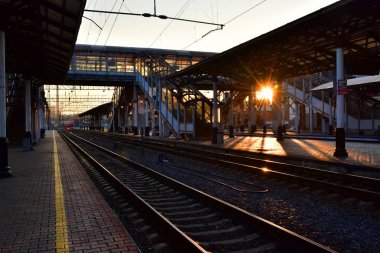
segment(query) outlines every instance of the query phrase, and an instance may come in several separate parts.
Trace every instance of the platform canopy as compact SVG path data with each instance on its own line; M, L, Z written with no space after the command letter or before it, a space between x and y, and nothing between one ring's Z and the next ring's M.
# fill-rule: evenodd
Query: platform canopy
M359 89L364 87L369 88L375 89L380 92L380 75L374 75L376 76L371 76L361 77L350 79L347 80L347 85L349 89ZM333 89L333 82L330 82L323 84L316 87L312 89L312 91L329 90Z
M19 73L32 78L37 78L42 80L46 83L58 83L63 81L69 67L71 57L77 37L86 1L85 0L0 0L0 31L5 31L6 49L6 73Z
M111 112L112 106L112 102L108 102L108 103L103 104L93 108L87 111L77 115L79 116L77 117L82 117L90 115L99 115L99 114L103 115L107 115Z
M243 83L250 84L268 79L280 81L288 78L334 69L336 60L336 48L341 45L344 49L345 61L345 69L347 73L364 74L377 74L380 68L380 0L342 0L340 1L244 43L207 59L199 63L169 76L169 79L178 78L201 79L198 77L220 80L220 76L229 78Z

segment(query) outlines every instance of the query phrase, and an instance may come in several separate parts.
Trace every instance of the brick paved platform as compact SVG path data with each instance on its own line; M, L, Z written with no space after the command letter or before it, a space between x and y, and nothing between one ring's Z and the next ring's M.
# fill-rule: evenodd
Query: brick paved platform
M110 208L84 171L79 163L59 135L55 131L55 137L57 145L60 179L57 175L56 167L54 163L54 144L51 130L45 138L38 143L31 152L22 152L21 148L10 148L9 156L13 177L0 179L0 252L140 252L137 248L127 232L117 219ZM57 182L61 182L61 188L59 186ZM58 196L62 192L62 199Z

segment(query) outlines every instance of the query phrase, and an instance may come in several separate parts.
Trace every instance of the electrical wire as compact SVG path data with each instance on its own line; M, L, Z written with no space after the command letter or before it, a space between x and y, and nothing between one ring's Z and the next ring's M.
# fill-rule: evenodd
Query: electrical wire
M157 41L168 28L172 23L174 20L172 19L164 28L156 37L153 41L149 46L149 48ZM191 1L194 1L192 0L188 0L177 13L175 16L175 18L180 17L182 14L190 4Z
M225 23L223 24L226 25L231 22L243 15L255 8L267 1L268 0L262 0L262 1L251 7L245 11L236 16Z
M198 42L204 38L211 33L218 30L222 30L223 27L224 26L230 23L248 12L262 4L268 0L262 0L262 1L256 4L243 12L239 14L233 18L224 23L223 26L219 27L220 28L210 30L210 31L203 35L201 38L197 39L183 48L181 49L184 50Z
M104 44L104 47L108 41L109 38L113 29L117 19L119 15L117 14L115 18L111 28L108 35L106 40ZM119 8L118 12L120 12L120 11L123 5L124 1L125 0L122 0L122 2Z
M93 23L90 23L86 39L86 45L89 37L89 36L92 24ZM93 20L95 13L92 13L92 14L91 18L88 18L84 16L83 17L95 23L96 24ZM97 0L96 0L94 6L94 8L96 8L97 2Z
M104 23L102 27L102 30L100 30L97 38L94 44L96 45L98 40L100 36L102 31L103 31L103 29L105 26L111 14L107 14L109 15L107 16ZM115 1L111 9L112 12L118 0L115 0Z

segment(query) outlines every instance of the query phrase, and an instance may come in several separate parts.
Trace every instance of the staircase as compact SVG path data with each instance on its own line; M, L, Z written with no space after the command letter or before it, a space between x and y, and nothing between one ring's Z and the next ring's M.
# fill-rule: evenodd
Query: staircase
M163 59L145 52L141 56L137 65L138 67L135 72L136 79L136 83L144 93L150 102L159 113L160 117L173 134L178 138L184 134L193 136L195 138L210 137L212 129L211 121L212 117L212 102L199 91L189 85L182 87L178 84L173 83L162 79L166 76L175 72L175 69Z

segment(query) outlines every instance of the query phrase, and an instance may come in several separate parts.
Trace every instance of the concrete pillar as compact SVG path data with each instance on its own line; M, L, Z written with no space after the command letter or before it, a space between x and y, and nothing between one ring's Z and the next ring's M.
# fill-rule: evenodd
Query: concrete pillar
M23 150L27 152L28 151L32 150L32 135L31 128L32 130L31 123L31 84L30 80L25 80L25 132L23 142Z
M133 134L136 135L138 134L138 106L137 89L137 84L134 84L133 89Z
M8 157L8 140L6 136L6 93L7 85L5 75L6 77L5 68L5 32L0 31L0 178L13 176L12 175L9 164Z
M212 143L217 143L217 135L218 129L217 124L218 120L217 109L217 84L215 83L213 83L213 124L212 139Z
M337 91L336 98L337 96L337 103L336 105L337 109L337 113L336 118L337 116L336 138L336 148L334 154L334 156L339 157L345 157L349 156L345 148L345 141L344 118L344 109L345 99L344 95L342 95L338 94L338 89L336 89ZM345 79L344 74L344 55L343 48L339 46L336 50L336 83L337 85L339 80L343 80Z

